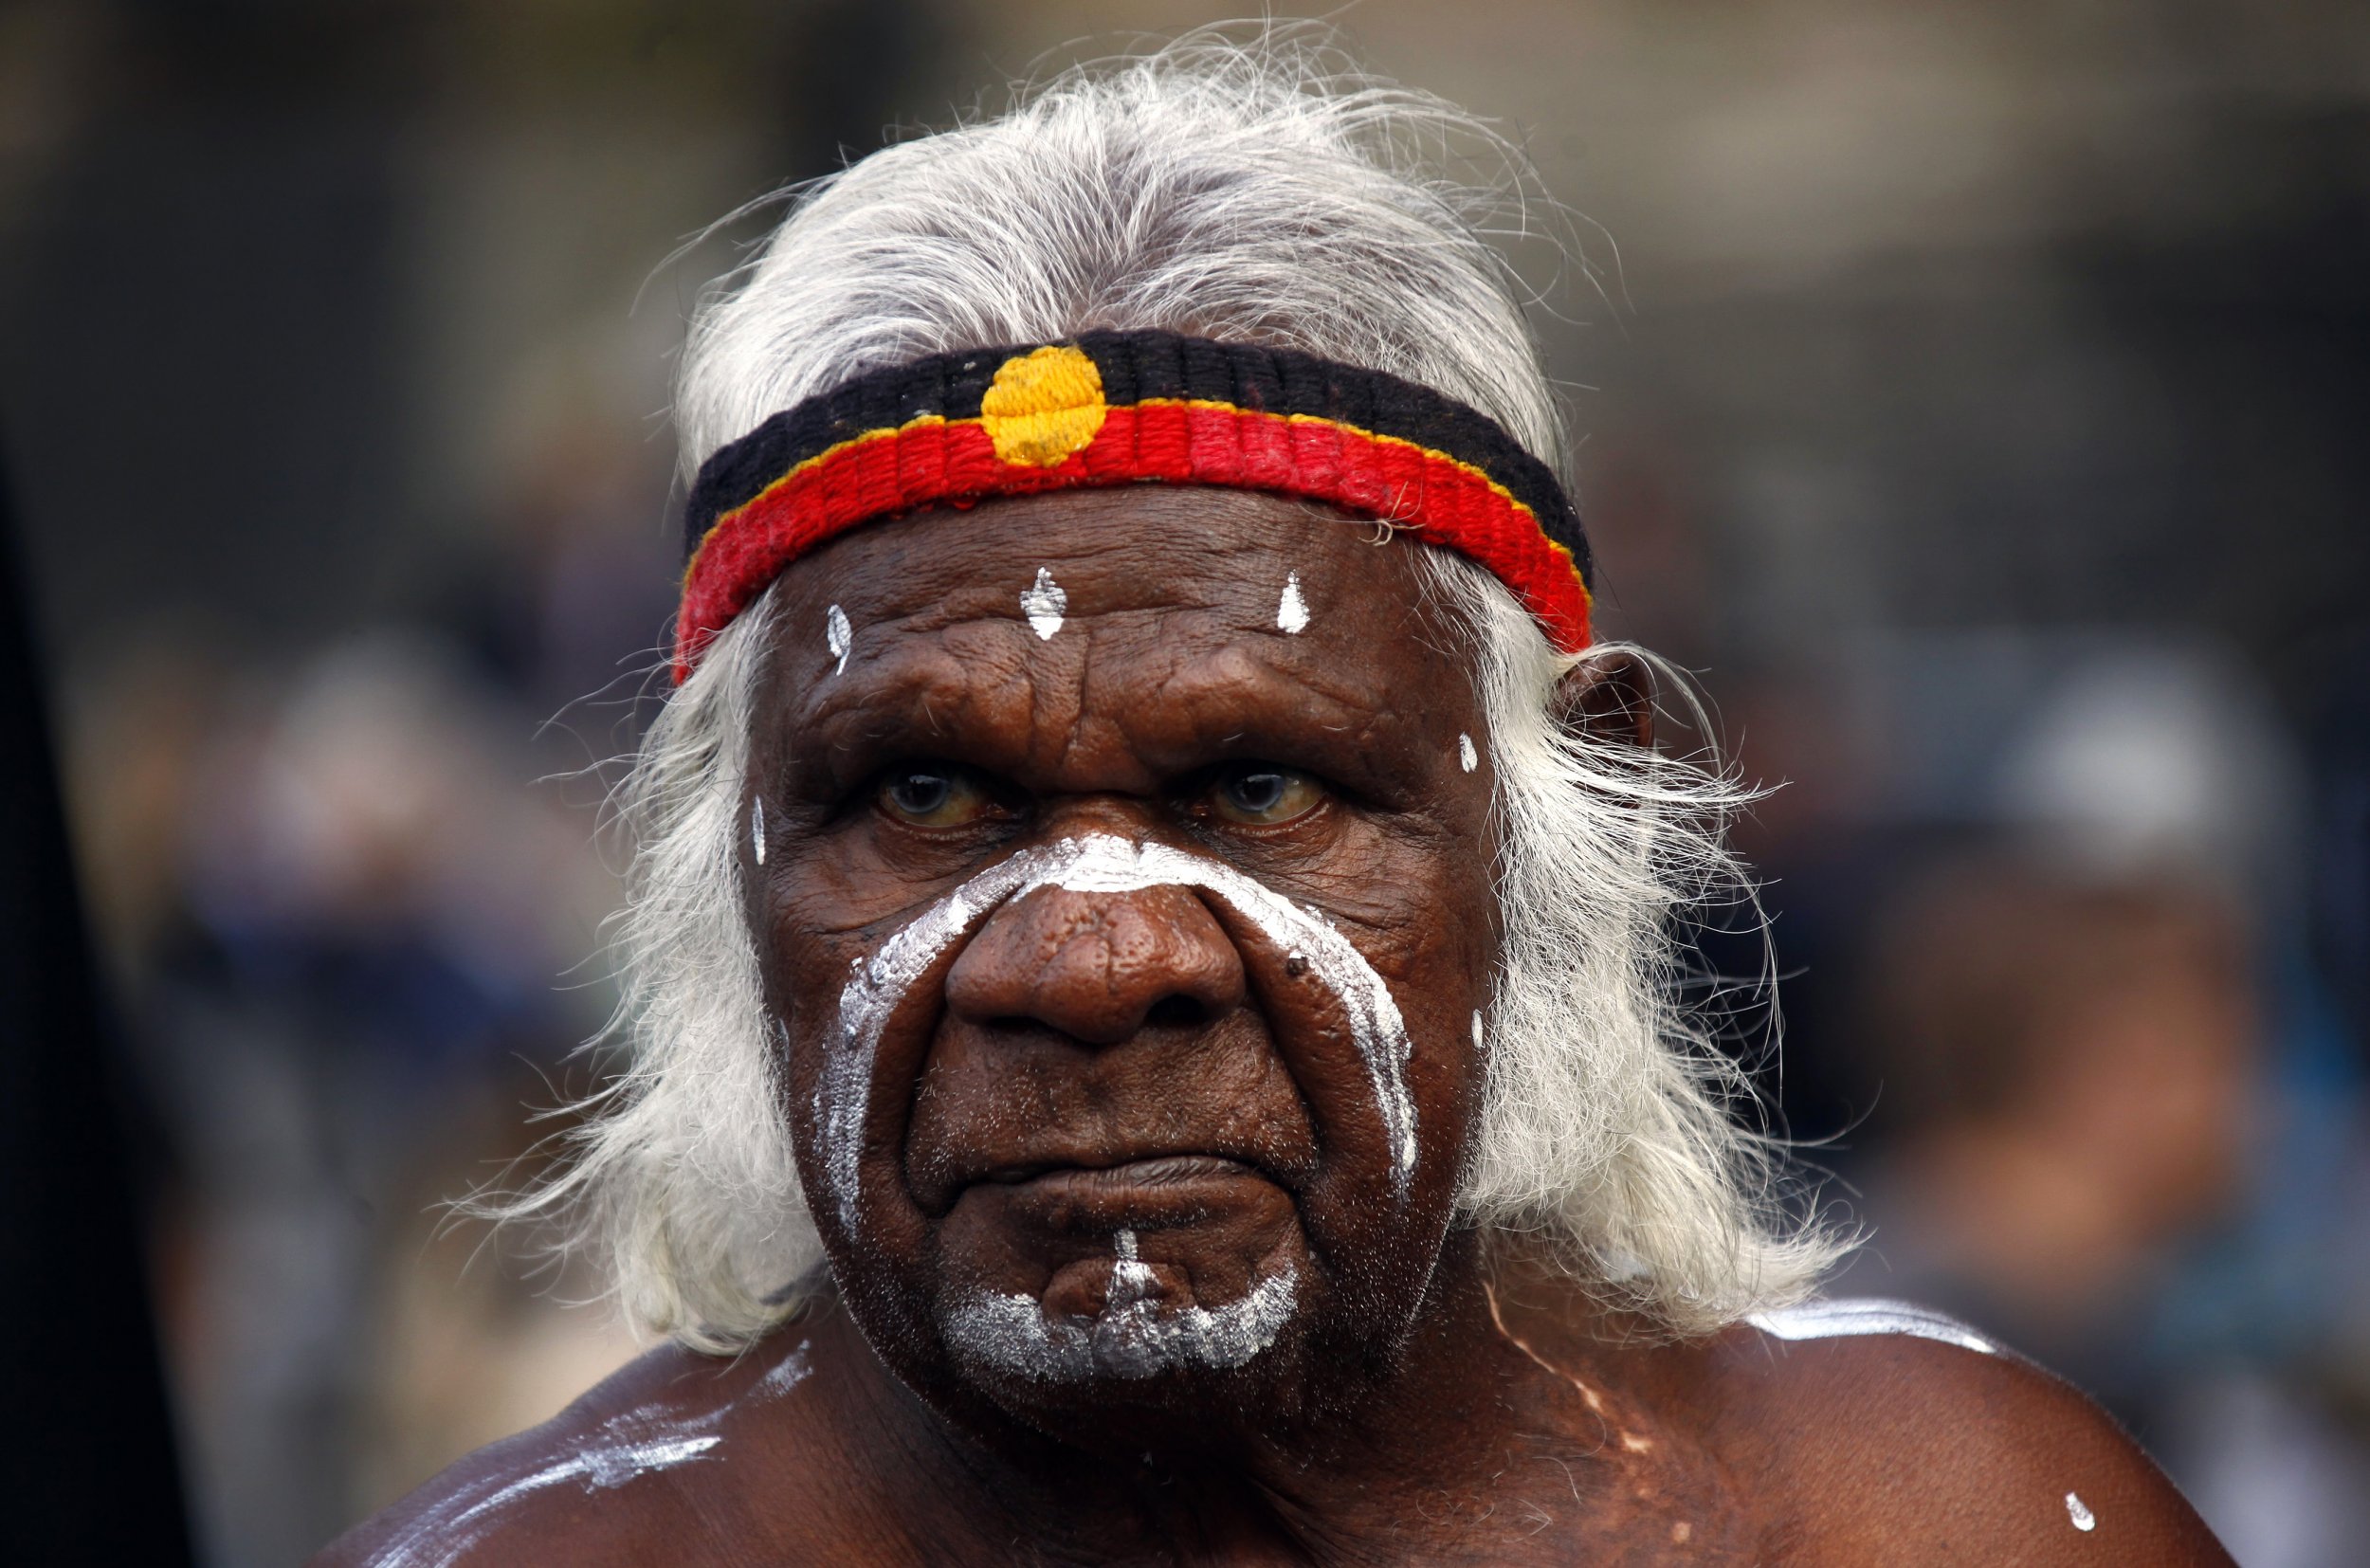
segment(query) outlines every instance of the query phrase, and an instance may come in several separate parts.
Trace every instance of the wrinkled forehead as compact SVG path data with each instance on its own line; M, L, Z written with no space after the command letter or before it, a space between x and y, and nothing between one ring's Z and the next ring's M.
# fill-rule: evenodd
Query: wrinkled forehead
M802 731L915 685L947 704L1040 701L1059 686L1085 720L1115 706L1165 705L1189 730L1228 723L1231 711L1284 704L1307 722L1356 732L1426 702L1469 702L1466 639L1426 593L1421 547L1373 522L1297 501L1242 490L1142 484L1001 500L885 520L849 534L793 564L775 587L767 691L778 721Z

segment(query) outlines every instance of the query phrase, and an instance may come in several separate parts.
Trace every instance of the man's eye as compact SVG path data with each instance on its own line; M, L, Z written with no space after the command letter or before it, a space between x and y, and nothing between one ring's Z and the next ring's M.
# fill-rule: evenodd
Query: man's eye
M981 781L966 770L944 766L921 766L897 769L884 778L877 798L882 809L895 818L914 826L928 828L964 827L987 815L994 802Z
M1324 791L1314 779L1292 770L1255 764L1231 768L1218 777L1211 794L1216 814L1225 820L1244 825L1273 826L1292 821L1314 810L1324 798Z

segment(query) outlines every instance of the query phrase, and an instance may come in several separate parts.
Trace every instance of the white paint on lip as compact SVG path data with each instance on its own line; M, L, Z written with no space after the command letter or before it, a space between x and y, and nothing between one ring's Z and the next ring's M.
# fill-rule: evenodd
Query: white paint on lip
M829 607L826 619L827 647L837 661L833 675L844 673L848 658L852 646L852 629L848 619L841 606L835 603Z
M1063 626L1067 603L1066 594L1047 568L1041 566L1037 571L1032 586L1020 594L1020 604L1030 624L1041 640L1049 640Z
M1149 1298L1156 1280L1150 1267L1139 1261L1137 1237L1133 1229L1121 1229L1115 1235L1115 1264L1109 1296L1106 1300L1106 1311Z
M825 1170L844 1228L855 1234L861 1152L878 1046L896 1006L941 956L994 908L1048 885L1077 892L1122 893L1173 884L1212 892L1261 930L1276 947L1298 957L1339 999L1365 1065L1391 1153L1394 1190L1405 1198L1416 1159L1415 1112L1404 1073L1413 1047L1388 985L1342 933L1314 906L1301 905L1223 864L1173 848L1094 833L1019 851L966 882L885 940L868 960L859 958L840 998L840 1039L828 1048L813 1099Z
M1287 634L1299 634L1309 624L1310 612L1303 593L1297 572L1290 572L1282 593L1277 615L1277 626Z

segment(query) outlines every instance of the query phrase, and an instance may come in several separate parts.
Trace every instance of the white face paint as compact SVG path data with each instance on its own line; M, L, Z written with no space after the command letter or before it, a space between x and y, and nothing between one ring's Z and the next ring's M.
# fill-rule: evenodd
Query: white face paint
M762 866L766 857L766 838L761 798L753 800L753 805L750 830L754 862Z
M849 621L841 606L835 603L829 607L826 619L827 647L837 661L833 673L837 675L844 672L852 643L852 630Z
M1298 634L1309 625L1310 615L1296 572L1287 574L1287 580L1282 594L1277 616L1277 626L1287 634Z
M2071 1522L2077 1530L2087 1533L2095 1530L2096 1520L2092 1510L2072 1491L2065 1495L2065 1504Z
M1243 1299L1214 1309L1194 1306L1162 1314L1153 1297L1154 1272L1139 1260L1135 1231L1121 1229L1115 1236L1116 1260L1103 1308L1094 1316L1048 1321L1038 1301L1021 1293L982 1293L955 1312L946 1325L949 1340L961 1354L1000 1370L1042 1381L1077 1382L1102 1377L1137 1380L1185 1366L1225 1371L1242 1366L1270 1345L1296 1305L1297 1270L1288 1265L1279 1273L1260 1280Z
M1459 755L1462 770L1469 775L1478 767L1478 755L1474 742L1468 734L1460 733L1458 743Z
M1031 587L1020 594L1020 604L1029 622L1041 640L1049 640L1063 625L1067 603L1066 594L1046 568L1039 567Z
M1170 847L1096 833L1023 850L977 874L884 941L868 961L859 959L840 999L840 1039L827 1052L813 1100L827 1176L844 1227L855 1233L860 1158L875 1058L882 1034L898 1003L939 957L994 907L1048 885L1077 892L1121 893L1171 885L1214 892L1338 997L1367 1068L1391 1152L1395 1191L1405 1198L1416 1158L1415 1117L1404 1072L1412 1047L1389 987L1351 942L1317 908L1293 903L1229 866Z
M1473 1046L1477 1054L1486 1051L1485 1022L1482 1012L1477 1010L1472 1012L1471 1023L1471 1034Z

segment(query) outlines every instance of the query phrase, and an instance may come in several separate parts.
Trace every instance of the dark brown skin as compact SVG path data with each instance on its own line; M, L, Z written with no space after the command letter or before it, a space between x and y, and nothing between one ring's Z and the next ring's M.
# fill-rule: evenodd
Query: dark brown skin
M1174 887L1090 895L1048 887L994 908L910 992L883 1036L869 1103L855 1235L814 1201L836 1288L737 1361L654 1351L537 1430L480 1452L329 1549L319 1562L1263 1562L2217 1563L2229 1560L2162 1475L2084 1396L2023 1361L1902 1337L1785 1343L1747 1327L1671 1344L1595 1307L1567 1281L1499 1257L1450 1212L1486 1069L1468 1032L1497 950L1488 766L1462 771L1459 733L1489 751L1457 632L1420 603L1409 544L1293 501L1232 491L1139 486L1009 501L867 526L787 573L752 761L770 854L741 866L769 1007L787 1030L784 1100L809 1194L830 1193L817 1155L815 1085L850 965L967 878L1022 847L1096 830L1188 848L1323 911L1386 979L1409 1027L1420 1156L1401 1202L1365 1067L1328 992L1222 900ZM1088 1316L1103 1304L1120 1228L1137 1231L1164 1311L1227 1304L1287 1264L1299 1274L1298 1306L1272 1345L1237 1369L1053 1384L994 1371L948 1341L946 1315L982 1286ZM694 1461L620 1477L566 1477L471 1513L477 1498L601 1443L685 1427L720 1440ZM1562 693L1566 720L1646 744L1650 708L1635 663L1601 660ZM1040 640L1018 604L1041 565L1068 593L1065 626ZM847 670L834 676L822 628L835 603L856 629ZM1282 634L1275 609L1292 571L1313 613L1305 632ZM2071 1526L2067 1492L2094 1510L2095 1531Z

